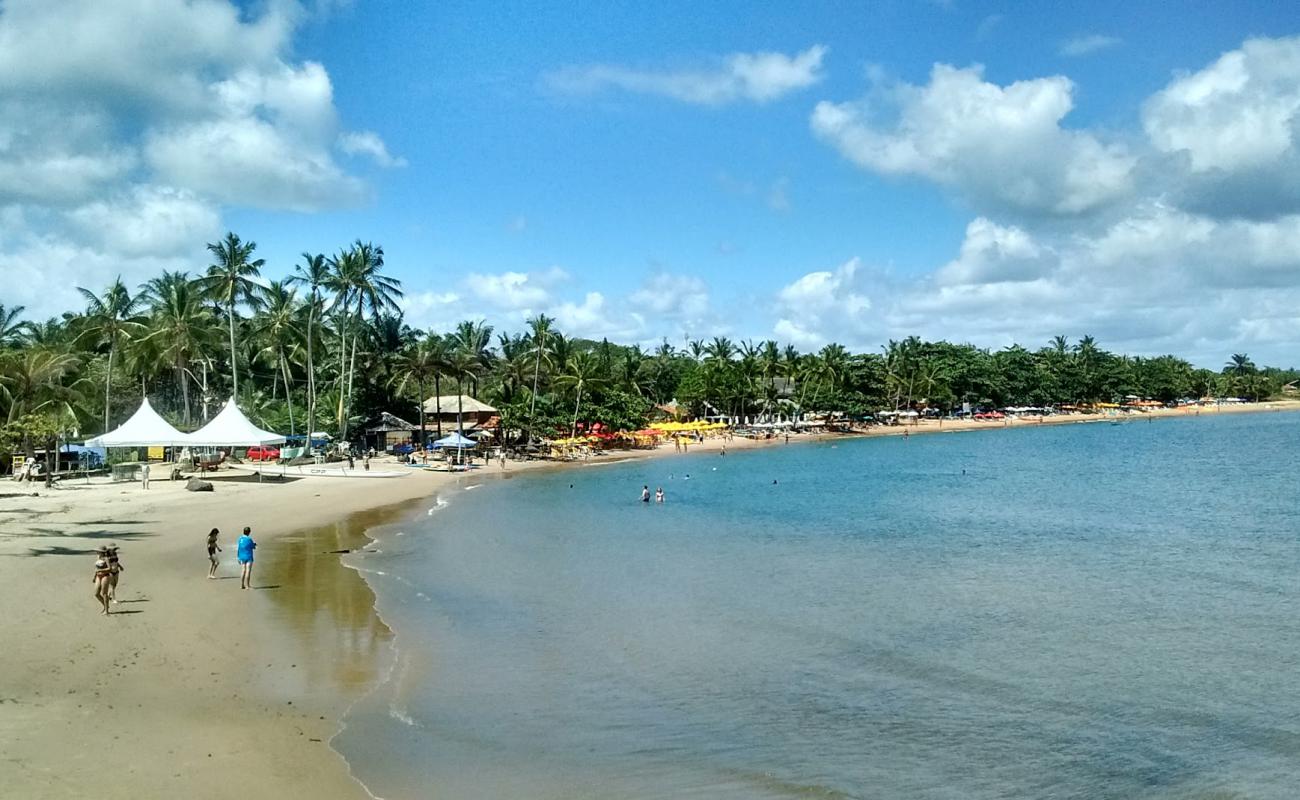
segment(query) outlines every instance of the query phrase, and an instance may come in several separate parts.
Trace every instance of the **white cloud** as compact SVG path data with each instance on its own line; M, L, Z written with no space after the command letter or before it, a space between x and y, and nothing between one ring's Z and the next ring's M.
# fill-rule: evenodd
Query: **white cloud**
M53 313L80 305L72 286L99 287L120 273L128 283L163 268L200 270L207 262L202 246L220 234L223 205L308 211L352 206L368 197L367 187L336 163L334 153L350 147L382 162L386 150L378 136L365 132L341 144L331 82L323 65L292 58L292 39L306 12L293 0L272 0L248 11L227 0L62 0L9 0L0 6L0 205L11 224L0 241L0 260L9 275L40 274L47 290L22 296L34 314Z
M346 132L340 135L338 142L338 148L348 155L365 155L371 158L378 166L386 168L395 168L407 166L407 162L404 158L391 156L386 145L378 135L369 131L360 132Z
M853 258L832 271L817 271L806 274L779 290L776 297L777 321L773 329L776 335L804 348L814 348L837 337L849 344L860 345L877 321L871 314L873 305L866 288L866 276L859 259Z
M1041 277L1055 265L1055 257L1049 250L1040 246L1023 230L1014 226L1003 227L981 216L969 223L959 257L938 270L936 277L940 284L960 285L1031 281Z
M1136 160L1121 144L1106 143L1093 134L1063 128L1060 123L1073 107L1073 82L1061 76L1016 82L1004 87L984 81L981 66L959 69L938 63L927 86L899 85L890 91L897 114L893 124L877 124L878 109L871 103L818 103L811 118L812 130L860 167L887 175L917 175L956 189L980 209L1066 216L1097 210L1131 194Z
M1091 34L1076 37L1065 41L1061 45L1058 52L1063 56L1070 57L1079 57L1117 46L1123 42L1117 37L1098 34Z
M495 274L473 273L464 282L466 293L495 310L513 312L521 319L547 307L552 302L552 291L555 286L568 280L569 276L562 268L555 267L541 272L523 272L511 271Z
M205 243L220 235L220 217L216 209L191 193L158 186L135 186L129 193L107 200L96 201L77 208L69 214L69 219L78 226L89 240L106 251L131 256L184 256L201 252Z
M545 75L544 81L551 89L566 94L587 95L612 90L658 95L683 102L701 105L721 105L744 100L765 103L819 82L822 77L821 67L827 48L822 45L815 45L793 56L772 52L738 53L728 56L713 68L670 71L641 70L622 66L601 64L567 68Z

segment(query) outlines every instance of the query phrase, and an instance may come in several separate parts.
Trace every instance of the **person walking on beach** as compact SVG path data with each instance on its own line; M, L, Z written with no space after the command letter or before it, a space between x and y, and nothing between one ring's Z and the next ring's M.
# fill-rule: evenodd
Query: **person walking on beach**
M210 563L210 567L208 575L208 579L215 579L219 563L217 553L222 551L217 542L219 534L219 529L214 527L209 533L207 537L207 552Z
M650 492L646 484L643 488L641 495L641 502L646 503L650 502Z
M97 553L98 557L94 565L93 581L95 588L94 596L102 607L101 615L110 615L109 598L109 584L111 573L108 560L108 549L102 546Z
M656 503L660 504L664 503L665 496L664 491L662 487L658 487L656 491L655 496Z
M246 526L241 537L237 540L237 559L241 567L241 589L251 588L251 577L254 560L254 551L257 545L251 536L251 528Z
M124 567L120 562L118 551L118 546L115 544L110 544L106 549L106 558L110 572L108 584L108 598L113 604L117 604L116 596L116 589L118 585L121 571L124 571Z
M142 487L145 491L149 489L150 479L150 466L148 462L142 463L141 471Z

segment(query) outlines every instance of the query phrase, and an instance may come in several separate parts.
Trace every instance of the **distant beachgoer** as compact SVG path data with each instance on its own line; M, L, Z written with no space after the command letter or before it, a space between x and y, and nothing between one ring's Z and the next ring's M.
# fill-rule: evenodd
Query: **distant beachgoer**
M363 466L364 470L369 471L370 467L370 456L368 452L363 459Z
M685 474L684 476L684 480L688 480L690 479L690 475L689 474Z
M207 551L210 563L208 578L215 579L217 570L219 565L219 560L216 553L223 552L217 542L219 534L219 529L214 527L207 536Z
M116 589L118 585L121 571L124 571L124 567L120 562L118 551L119 547L115 544L111 544L106 548L107 554L107 560L110 572L108 588L108 597L112 603L117 604L116 596Z
M641 501L647 504L650 500L650 492L647 485L643 487L641 495Z
M349 452L347 457L348 463L348 469L355 469L355 462L353 454Z
M97 553L98 557L94 565L94 572L92 580L95 587L94 597L102 606L102 615L110 615L109 598L109 583L112 573L109 565L107 548L101 547Z
M237 540L237 559L241 566L241 589L251 588L251 577L254 560L254 551L257 546L251 536L251 529L246 526L243 530L243 535Z
M787 432L784 437L786 445L787 444L788 444L790 440L790 434Z
M910 434L910 433L906 428L903 433L904 437L904 438L908 438Z
M655 494L655 498L656 502L661 504L664 503L665 497L664 491L662 487L658 487Z
M150 482L150 466L147 462L142 465L141 470L142 488L148 491Z
M773 485L777 485L778 484L778 480L777 479L773 479L772 483Z

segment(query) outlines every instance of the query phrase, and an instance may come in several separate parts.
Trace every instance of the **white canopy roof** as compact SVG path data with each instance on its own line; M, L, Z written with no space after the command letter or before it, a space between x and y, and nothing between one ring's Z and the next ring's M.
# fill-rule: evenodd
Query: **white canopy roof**
M146 397L136 412L122 425L116 429L85 441L85 447L123 447L178 446L190 443L189 435L179 431L163 419L151 406Z
M232 398L226 404L220 413L201 429L188 435L186 442L193 446L225 446L229 447L280 444L287 440L284 436L258 428L251 423L239 409Z

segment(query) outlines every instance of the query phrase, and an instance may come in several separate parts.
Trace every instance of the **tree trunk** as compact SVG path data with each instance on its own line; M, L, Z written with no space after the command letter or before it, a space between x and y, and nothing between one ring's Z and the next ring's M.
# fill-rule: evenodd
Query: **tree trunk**
M355 363L357 344L360 335L362 300L358 297L358 309L356 319L357 329L353 333L350 359L348 369L346 400L346 414L343 420L343 438L346 438L348 418L350 417L355 371Z
M417 401L419 416L419 446L422 457L423 455L426 439L426 434L423 385L422 380L417 380L417 388L419 393L419 397Z
M338 378L339 397L336 412L336 428L340 433L340 438L343 438L344 410L344 399L343 382L346 372L347 340L348 321L346 311L340 321L340 348Z
M178 377L181 387L184 413L183 414L184 420L187 427L191 426L190 404L189 399L187 379L183 365L179 364L177 366Z
M234 293L232 288L229 299L228 310L231 367L232 379L232 397L237 397L238 391L237 361L235 347L234 316Z
M280 353L280 361L286 389L286 402L288 409L291 433L291 435L295 435L295 427L292 400L289 384L289 376L287 362L281 348Z
M435 402L437 406L435 410L435 415L436 432L437 438L441 439L443 435L441 423L440 395L440 373L435 371L434 375L435 385Z
M534 424L535 404L538 387L542 343L538 342L537 347L532 394L530 398L530 405L527 435L525 439L525 444L530 443L532 438Z
M109 432L110 416L110 392L112 371L115 352L114 344L110 344L105 382L104 409L104 433Z
M307 332L307 355L308 385L306 433L307 437L307 445L309 452L311 447L311 429L315 424L315 407L316 403L313 352L314 326L314 318L317 299L315 286L312 286L311 305L309 309L309 320Z
M576 437L576 422L580 405L582 390L582 383L580 380L577 385L577 394L575 404L575 408L572 425L571 426L571 439Z

